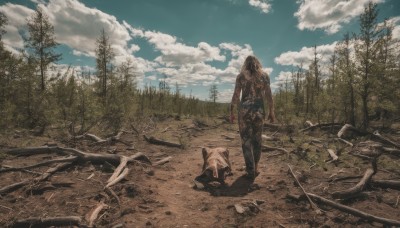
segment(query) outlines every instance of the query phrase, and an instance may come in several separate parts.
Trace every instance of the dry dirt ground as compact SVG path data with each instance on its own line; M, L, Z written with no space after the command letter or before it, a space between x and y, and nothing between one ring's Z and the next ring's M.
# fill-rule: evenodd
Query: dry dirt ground
M285 148L292 153L288 156L277 151L263 152L259 168L261 173L252 184L242 177L244 165L237 125L228 124L219 119L204 119L198 122L188 118L180 120L170 117L134 122L139 133L129 132L122 135L122 140L132 145L117 143L100 145L87 140L72 140L59 129L47 130L43 136L34 136L27 131L11 131L2 135L0 142L0 153L10 148L39 146L56 144L63 147L74 147L86 152L131 155L137 152L143 152L153 163L168 156L173 156L169 162L156 167L140 162L131 163L129 175L121 182L111 187L118 197L120 201L104 192L105 183L116 167L108 163L93 164L89 162L76 164L54 174L45 182L30 184L14 191L0 196L0 227L12 226L16 220L34 217L81 216L81 227L88 225L86 218L101 201L108 205L100 212L94 224L97 227L302 227L382 227L380 223L366 221L323 205L318 205L325 213L321 215L312 210L306 200L297 200L287 195L302 195L301 189L295 185L293 177L287 172L289 163L303 186L308 191L332 200L330 193L352 187L359 181L361 177L340 181L336 178L351 176L362 176L371 163L349 155L348 150L343 144L330 140L331 135L322 131L307 133L293 133L265 130L264 135L275 137L275 141L264 141L265 145ZM201 171L203 161L200 148L205 147L228 147L234 175L226 178L227 186L209 186L203 189L199 186L195 186L193 180ZM400 219L399 201L400 190L370 186L360 196L353 199L339 202L371 214L391 219ZM14 157L2 153L0 157L2 167L19 167L59 157L55 153L23 157ZM33 178L56 164L48 166L15 172L0 173L0 188L15 182ZM399 161L382 155L378 163L379 172L373 178L400 180ZM171 141L183 144L186 148L182 149L150 144L143 139L142 134L150 135L162 140ZM341 151L338 163L328 163L324 161L330 158L325 146ZM97 136L106 137L98 131Z

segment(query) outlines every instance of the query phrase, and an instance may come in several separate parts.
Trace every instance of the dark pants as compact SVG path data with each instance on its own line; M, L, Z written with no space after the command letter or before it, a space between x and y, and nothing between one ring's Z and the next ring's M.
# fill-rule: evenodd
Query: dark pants
M256 167L260 160L261 150L262 136L261 138L264 116L263 111L263 107L257 104L246 102L248 103L242 103L239 109L238 119L239 125L239 130L242 142L242 148L245 162L246 166L246 170L249 175L256 176Z

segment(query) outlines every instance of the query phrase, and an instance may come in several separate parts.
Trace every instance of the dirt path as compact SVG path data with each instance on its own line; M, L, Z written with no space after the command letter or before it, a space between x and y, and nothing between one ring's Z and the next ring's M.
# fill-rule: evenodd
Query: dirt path
M227 125L221 128L202 131L190 139L190 147L184 150L173 150L160 146L152 146L153 151L164 151L163 153L174 156L170 162L155 170L155 175L145 180L143 184L149 186L156 190L154 197L155 201L160 202L163 207L151 207L153 211L145 216L130 215L126 218L129 222L130 218L137 219L131 224L127 222L127 227L138 225L146 225L160 227L232 227L241 226L270 227L281 224L290 225L289 219L293 218L291 210L293 205L286 209L287 205L284 198L288 191L288 180L286 164L278 157L268 160L265 152L262 156L260 164L260 175L253 185L241 176L244 174L244 162L241 149L240 138L234 126ZM203 162L201 152L202 146L213 147L227 147L230 152L230 157L233 168L233 175L228 177L226 181L228 186L205 190L197 190L193 188L193 179L200 173ZM256 201L260 204L252 211L247 211L242 214L236 213L235 204L246 205ZM234 140L226 140L224 135L234 136ZM172 129L169 133L174 134Z

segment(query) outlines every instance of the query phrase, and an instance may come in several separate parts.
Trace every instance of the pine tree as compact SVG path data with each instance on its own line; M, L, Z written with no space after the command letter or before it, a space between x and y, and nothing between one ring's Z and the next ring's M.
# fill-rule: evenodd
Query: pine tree
M355 46L357 58L359 62L361 79L361 86L360 95L361 93L362 106L363 120L362 125L363 129L367 129L369 125L369 110L368 101L371 94L372 83L374 82L374 75L373 71L375 66L377 47L378 37L381 32L378 28L377 19L378 12L376 3L369 2L369 4L365 7L364 11L360 16L360 33L357 37L358 41Z
M1 12L0 13L0 44L2 47L2 36L5 34L6 30L5 32L4 28L8 21L7 17Z
M99 77L100 81L100 94L101 94L103 98L103 102L106 103L107 97L107 81L112 71L112 62L114 58L115 55L110 43L109 38L104 29L102 29L100 37L96 40L96 48L95 52L96 54L96 58L97 76Z
M217 98L218 100L218 93L219 95L218 89L216 84L212 84L210 87L209 93L209 97L213 102L215 105Z
M374 95L378 96L375 109L376 113L376 118L383 120L387 119L387 114L396 112L396 103L400 98L398 92L396 95L396 90L398 90L398 85L395 80L399 78L398 71L399 69L396 65L398 60L398 56L396 56L400 42L399 40L393 38L392 33L393 29L393 25L390 24L385 20L381 28L383 32L380 34L378 46L376 62L376 75L377 73L376 83L373 84Z
M355 70L354 72L355 65L354 60L352 60L350 55L351 53L351 41L349 33L346 33L342 41L337 44L336 50L338 55L337 60L338 68L338 72L340 80L343 84L343 87L337 88L343 90L341 93L342 105L346 111L349 105L351 110L345 112L346 118L351 124L355 126L356 122L356 109L355 104L356 106L355 87Z
M59 45L55 40L54 31L54 27L50 22L48 17L39 6L28 20L29 37L26 41L26 46L30 51L36 62L38 62L40 70L40 86L42 93L45 89L46 77L46 71L49 65L50 64L56 62L61 59L61 54L55 54L54 49Z

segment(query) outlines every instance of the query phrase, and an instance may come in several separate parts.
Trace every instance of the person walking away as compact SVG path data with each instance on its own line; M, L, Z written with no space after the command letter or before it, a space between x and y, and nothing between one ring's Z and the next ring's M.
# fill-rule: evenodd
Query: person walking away
M268 104L269 112L267 119L271 121L271 123L275 122L274 106L270 84L270 80L268 74L262 70L262 66L259 60L254 56L248 56L245 61L236 79L235 87L230 108L230 121L232 124L235 118L233 112L235 104L238 108L238 121L240 134L242 143L242 147L246 168L246 177L253 180L259 175L258 166L260 159L261 152L262 134L263 125L265 117L264 100L266 99ZM239 104L239 99L240 93L242 94L241 99Z

